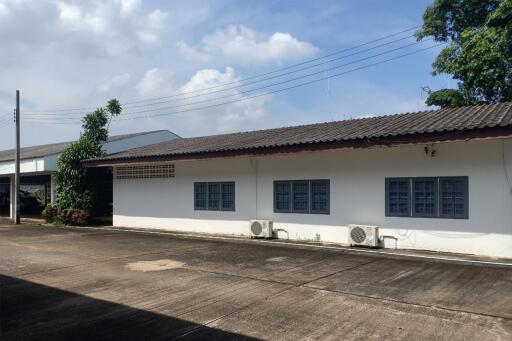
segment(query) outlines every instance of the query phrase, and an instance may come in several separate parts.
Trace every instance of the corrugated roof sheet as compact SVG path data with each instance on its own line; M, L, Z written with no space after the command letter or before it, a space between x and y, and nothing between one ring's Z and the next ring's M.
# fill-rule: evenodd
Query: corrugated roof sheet
M62 152L70 146L73 141L42 145L20 148L20 155L21 159L25 159L38 158L58 154ZM155 131L150 131L128 134L119 135L111 136L107 142L113 142L130 138L158 132L167 130L157 130ZM0 162L5 161L10 161L14 160L14 155L15 149L0 151Z
M454 131L459 131L499 127L512 127L512 102L461 107L365 118L263 130L210 136L177 139L153 145L142 147L96 159L93 161L123 160L139 158L177 156L187 154L204 154L208 153L279 147L330 142L340 142L375 138Z

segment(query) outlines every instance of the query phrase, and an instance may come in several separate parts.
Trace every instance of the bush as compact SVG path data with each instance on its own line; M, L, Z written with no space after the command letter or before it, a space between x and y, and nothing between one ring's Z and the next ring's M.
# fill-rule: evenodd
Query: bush
M43 211L42 214L43 219L48 223L53 223L55 219L58 215L57 211L57 207L52 205L53 204L48 204Z
M79 226L87 224L89 220L90 216L89 212L87 210L81 209L69 209L68 212L68 217L69 223L67 224Z
M89 211L82 209L63 209L60 207L49 204L42 213L43 217L47 223L58 224L73 225L78 226L88 224L90 217Z

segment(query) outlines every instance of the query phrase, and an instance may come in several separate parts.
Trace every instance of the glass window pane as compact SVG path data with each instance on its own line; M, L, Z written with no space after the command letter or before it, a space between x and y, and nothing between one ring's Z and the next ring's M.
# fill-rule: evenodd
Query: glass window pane
M413 178L413 216L428 217L437 217L437 188L438 184L437 182L437 178Z
M387 213L388 216L410 216L410 205L409 207L410 200L409 198L410 192L409 188L410 184L410 180L407 178L402 178L398 179L387 179Z
M213 183L208 183L208 209L211 210L219 210L220 208L220 183L216 182L211 182Z
M311 213L329 213L330 207L330 180L311 180Z
M235 210L235 183L233 182L224 182L221 184L222 202L222 210Z
M276 212L289 212L291 209L290 199L291 199L291 181L274 181L274 208Z
M194 206L195 210L206 210L207 208L207 183L203 182L196 182L198 183L194 183Z
M442 218L467 218L468 213L467 202L467 177L461 177L459 178L440 178L440 186L441 190L440 197L441 207L440 209Z
M309 212L309 181L292 181L293 208L293 212Z

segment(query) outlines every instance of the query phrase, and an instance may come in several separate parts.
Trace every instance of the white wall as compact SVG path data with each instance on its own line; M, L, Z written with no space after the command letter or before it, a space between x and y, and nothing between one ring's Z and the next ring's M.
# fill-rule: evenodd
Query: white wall
M159 131L132 137L103 144L103 147L107 154L112 154L131 149L167 141L168 141L179 137L177 135L169 131L163 130L165 131ZM60 154L45 156L44 163L44 171L56 171L58 159Z
M248 220L256 218L272 219L280 238L313 239L317 233L322 241L347 243L347 225L353 223L380 225L382 235L398 237L398 247L467 253L512 258L512 191L505 174L506 169L512 182L512 140L496 140L435 144L437 155L433 158L424 154L423 145L353 150L349 149L251 158L239 158L176 162L176 178L149 180L114 180L114 225L212 233L248 234ZM469 219L445 219L385 217L385 177L404 177L427 176L469 176ZM329 215L287 214L273 212L273 181L290 179L331 179L331 211ZM193 211L193 181L221 181L236 181L236 212ZM394 247L394 242L385 245Z
M20 173L29 173L40 172L45 171L45 160L42 158L37 158L33 159L20 160ZM14 161L8 161L4 162L0 162L0 175L4 175L13 174L15 171L15 165Z

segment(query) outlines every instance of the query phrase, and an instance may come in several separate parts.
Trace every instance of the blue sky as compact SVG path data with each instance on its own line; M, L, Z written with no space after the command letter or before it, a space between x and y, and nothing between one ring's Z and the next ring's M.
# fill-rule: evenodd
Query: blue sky
M25 0L0 0L0 65L0 123L12 115L15 89L22 91L22 146L77 139L80 131L80 123L66 112L52 112L48 115L39 115L32 110L100 106L111 98L119 98L122 103L174 95L220 85L287 66L360 44L421 24L422 13L430 1L255 1L154 1L120 0L98 1L44 0L36 2ZM426 109L421 86L429 86L433 89L456 85L449 77L431 77L431 66L439 47L398 60L274 95L245 100L243 90L234 89L226 93L241 101L229 105L161 117L112 122L111 133L118 134L157 129L168 129L182 136L191 136L292 125ZM380 49L330 64L331 67L414 42L412 38ZM0 127L0 149L12 148L13 126ZM432 45L431 41L368 61L373 62ZM330 71L326 64L308 72L323 71L327 75L364 65L364 62ZM150 108L161 109L150 113L157 114L172 111L163 105ZM213 94L200 99L215 103ZM169 105L183 105L188 101L182 100Z

